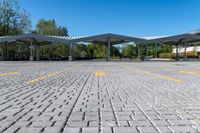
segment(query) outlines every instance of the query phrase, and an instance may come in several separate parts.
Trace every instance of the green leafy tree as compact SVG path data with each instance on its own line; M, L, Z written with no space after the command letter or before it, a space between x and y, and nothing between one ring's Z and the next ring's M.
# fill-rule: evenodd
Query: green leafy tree
M122 56L120 51L120 47L117 47L111 46L111 57L116 58L120 58Z
M75 56L85 58L83 57L87 57L87 45L85 44L75 44L74 53Z
M131 58L136 56L136 53L135 46L131 44L129 44L124 46L123 45L122 52L123 56L126 57L130 57Z
M21 11L20 9L18 0L0 0L0 36L5 35L10 35L24 33L29 32L31 28L30 14L25 10L23 10Z
M0 0L0 36L10 35L14 35L19 34L26 33L30 32L31 26L30 14L25 10L21 10L19 4L18 0ZM3 43L5 44L0 46L1 56L3 56L7 58L13 59L19 56L20 52L18 52L20 48L20 44L12 43L11 43L8 45L7 43Z
M45 35L53 35L64 36L68 36L68 31L66 27L57 26L56 21L54 19L46 20L44 19L40 19L36 25L36 29L32 32L35 33Z
M44 35L51 35L64 36L68 36L68 31L66 27L57 26L56 21L53 19L48 20L42 19L40 19L36 25L35 29L32 33ZM55 43L52 45L47 45L39 48L40 53L39 51L41 57L52 59L54 58L57 59L64 58L68 57L69 53L69 49L67 45L65 44L59 43Z

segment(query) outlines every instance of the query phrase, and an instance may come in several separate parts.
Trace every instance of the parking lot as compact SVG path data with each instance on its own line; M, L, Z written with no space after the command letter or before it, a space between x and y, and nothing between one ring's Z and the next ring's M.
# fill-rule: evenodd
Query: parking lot
M5 133L134 133L147 132L151 133L158 132L162 133L173 132L200 132L200 62L108 62L69 62L0 62L0 132Z

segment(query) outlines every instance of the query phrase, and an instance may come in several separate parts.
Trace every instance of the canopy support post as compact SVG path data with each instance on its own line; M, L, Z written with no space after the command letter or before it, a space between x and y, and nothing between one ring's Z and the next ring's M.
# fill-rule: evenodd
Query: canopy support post
M33 53L33 45L31 40L30 42L30 46L29 49L30 47L30 52L29 61L33 61L34 60Z
M73 43L70 43L69 54L68 60L71 61L73 61L72 51L73 49Z
M179 61L179 57L178 48L178 44L176 44L176 54L175 61Z
M147 47L146 52L146 56L148 56L148 44L146 45Z
M138 58L140 58L140 44L138 44Z
M39 46L37 46L36 51L36 61L39 61L40 59L39 50Z
M158 43L156 43L156 58L158 58Z
M107 47L107 61L110 61L110 38L108 38Z
M187 61L187 42L185 40L184 49L184 54L183 61Z
M4 54L5 58L8 58L8 42L6 40L5 45L5 56Z
M4 59L4 53L2 52L4 52L2 47L0 47L1 56L0 60L3 61Z

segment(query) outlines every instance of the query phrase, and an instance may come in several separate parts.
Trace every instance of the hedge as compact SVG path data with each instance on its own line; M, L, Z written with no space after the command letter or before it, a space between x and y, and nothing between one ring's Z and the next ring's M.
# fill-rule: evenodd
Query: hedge
M160 53L159 56L161 58L165 58L174 59L176 55L175 53ZM187 57L198 57L199 56L198 52L188 52L186 53ZM184 53L179 53L179 58L183 58L184 57Z

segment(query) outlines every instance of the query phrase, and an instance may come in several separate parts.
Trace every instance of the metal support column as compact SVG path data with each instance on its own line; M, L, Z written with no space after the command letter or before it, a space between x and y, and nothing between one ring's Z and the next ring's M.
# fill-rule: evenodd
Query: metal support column
M111 45L110 47L111 43L110 45L110 39L108 37L107 48L107 61L110 61L110 51Z
M156 43L156 58L158 58L158 43Z
M21 62L22 58L22 55L21 46L20 44L18 48L19 59Z
M179 61L179 57L178 48L178 44L176 44L176 54L175 61Z
M36 61L39 61L40 60L39 49L41 47L37 46L36 49Z
M4 58L6 58L7 60L8 56L8 42L5 42L5 53Z
M3 61L4 59L4 57L3 48L0 48L1 55L0 60Z
M148 44L146 44L146 49L147 47L146 52L146 56L148 56Z
M138 58L140 58L140 44L138 44Z
M148 61L149 60L148 53L148 44L146 44L146 54L145 61Z
M187 61L187 42L185 40L184 49L184 54L183 61Z
M30 50L30 53L29 60L32 61L34 60L33 51L33 45L31 40L30 44L30 48L29 46Z
M105 54L106 52L105 56L106 62L107 60L107 50L108 48L105 44Z
M72 54L73 47L73 43L70 43L69 54L68 60L71 61L73 61L73 55L72 57L73 52Z

